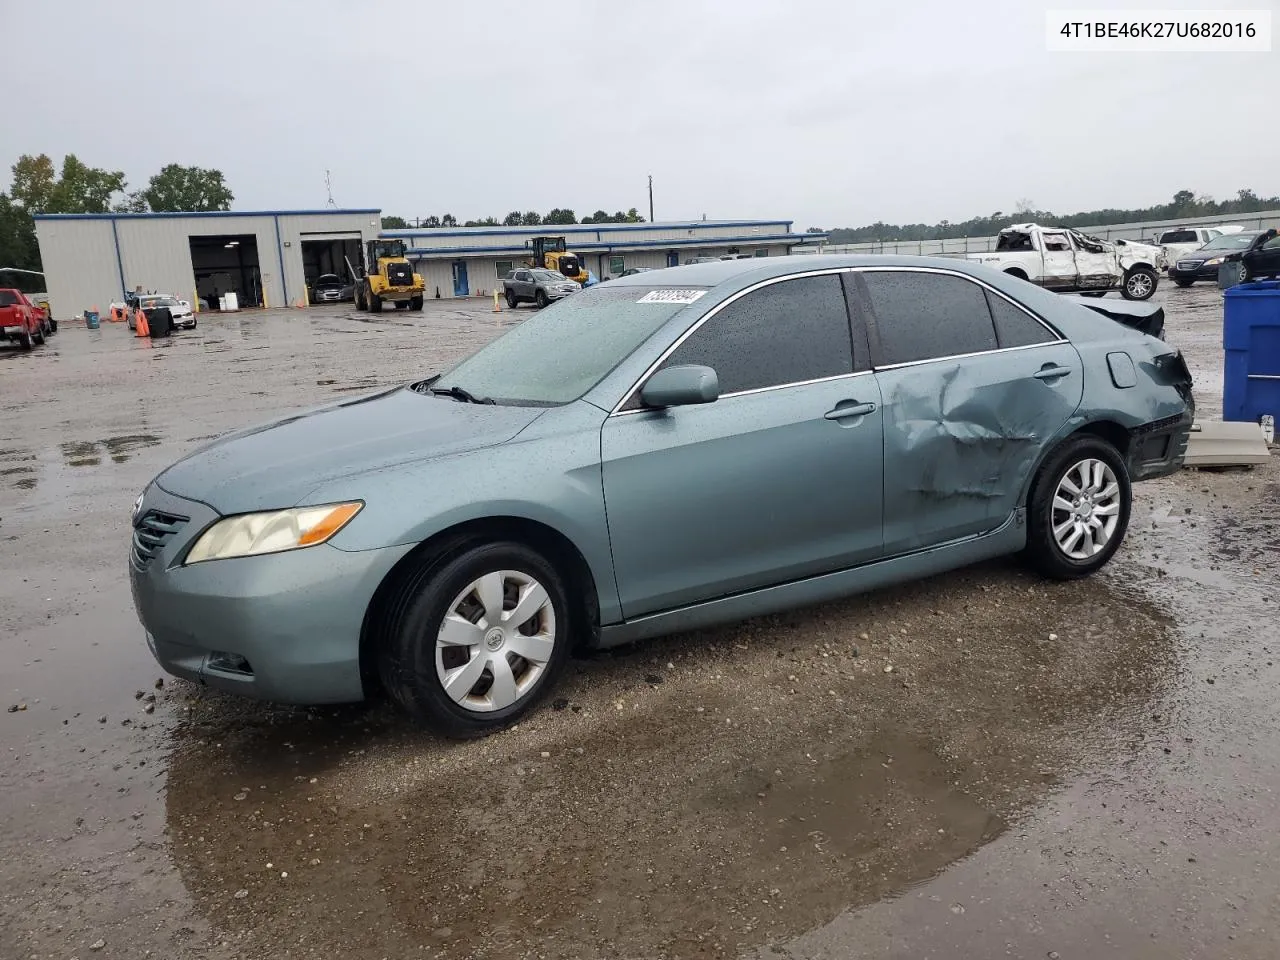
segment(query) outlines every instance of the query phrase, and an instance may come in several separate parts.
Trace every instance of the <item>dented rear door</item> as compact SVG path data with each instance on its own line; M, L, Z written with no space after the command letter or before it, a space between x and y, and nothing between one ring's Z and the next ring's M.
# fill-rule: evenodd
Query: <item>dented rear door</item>
M964 275L934 268L873 268L858 272L882 397L885 483L884 497L885 553L890 556L992 531L1008 521L1016 508L1027 477L1047 444L1079 406L1083 387L1081 361L1073 346L1011 299Z

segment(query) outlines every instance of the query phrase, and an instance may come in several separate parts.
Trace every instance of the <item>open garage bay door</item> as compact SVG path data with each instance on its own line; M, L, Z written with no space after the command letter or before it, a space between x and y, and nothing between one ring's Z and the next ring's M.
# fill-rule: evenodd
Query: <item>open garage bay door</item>
M252 234L242 235L190 236L190 248L197 293L205 308L218 310L218 298L229 292L235 292L240 306L262 306L261 278L256 237Z
M308 290L312 289L317 277L327 274L337 275L345 284L354 281L347 264L359 271L362 264L360 232L343 233L303 234L300 239L303 267Z

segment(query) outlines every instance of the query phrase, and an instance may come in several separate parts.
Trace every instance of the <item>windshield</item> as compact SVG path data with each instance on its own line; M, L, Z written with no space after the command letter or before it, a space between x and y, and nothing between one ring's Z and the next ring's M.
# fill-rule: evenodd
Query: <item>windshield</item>
M1260 231L1253 232L1231 234L1217 237L1202 247L1201 250L1228 250L1247 249Z
M316 279L314 284L316 287L327 286L342 286L342 281L335 275L322 275Z
M176 298L170 297L151 297L149 298L143 298L142 304L144 308L169 307L177 306L178 302Z
M485 347L442 376L432 389L462 388L477 397L490 398L499 403L557 406L580 398L669 319L706 289L670 291L647 302L643 299L655 289L644 286L617 286L599 285L557 301Z
M533 275L535 279L546 281L565 281L566 277L553 271L543 269L533 271Z

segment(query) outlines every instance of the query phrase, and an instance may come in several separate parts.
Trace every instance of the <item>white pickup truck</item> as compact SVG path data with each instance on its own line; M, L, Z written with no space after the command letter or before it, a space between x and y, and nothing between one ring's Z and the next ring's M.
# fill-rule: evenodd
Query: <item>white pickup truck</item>
M1048 228L1029 223L1009 226L999 233L995 252L968 255L967 259L978 261L1051 290L1062 292L1081 292L1088 296L1102 296L1110 290L1119 290L1126 300L1147 300L1154 294L1165 261L1160 248L1124 240L1112 242L1097 239L1068 228Z
M1220 236L1242 232L1243 227L1236 225L1219 225L1210 227L1182 227L1163 231L1154 239L1154 245L1159 246L1164 254L1166 263L1172 265L1181 257L1198 249Z

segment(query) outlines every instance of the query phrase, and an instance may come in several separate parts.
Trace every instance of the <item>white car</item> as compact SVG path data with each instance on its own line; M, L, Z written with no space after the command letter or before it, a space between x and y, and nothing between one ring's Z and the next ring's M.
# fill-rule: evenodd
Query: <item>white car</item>
M139 297L139 307L144 310L162 307L169 309L174 329L195 329L197 320L189 301L176 298L171 295L159 294L146 294ZM136 329L135 314L131 311L127 311L127 322L130 329Z

